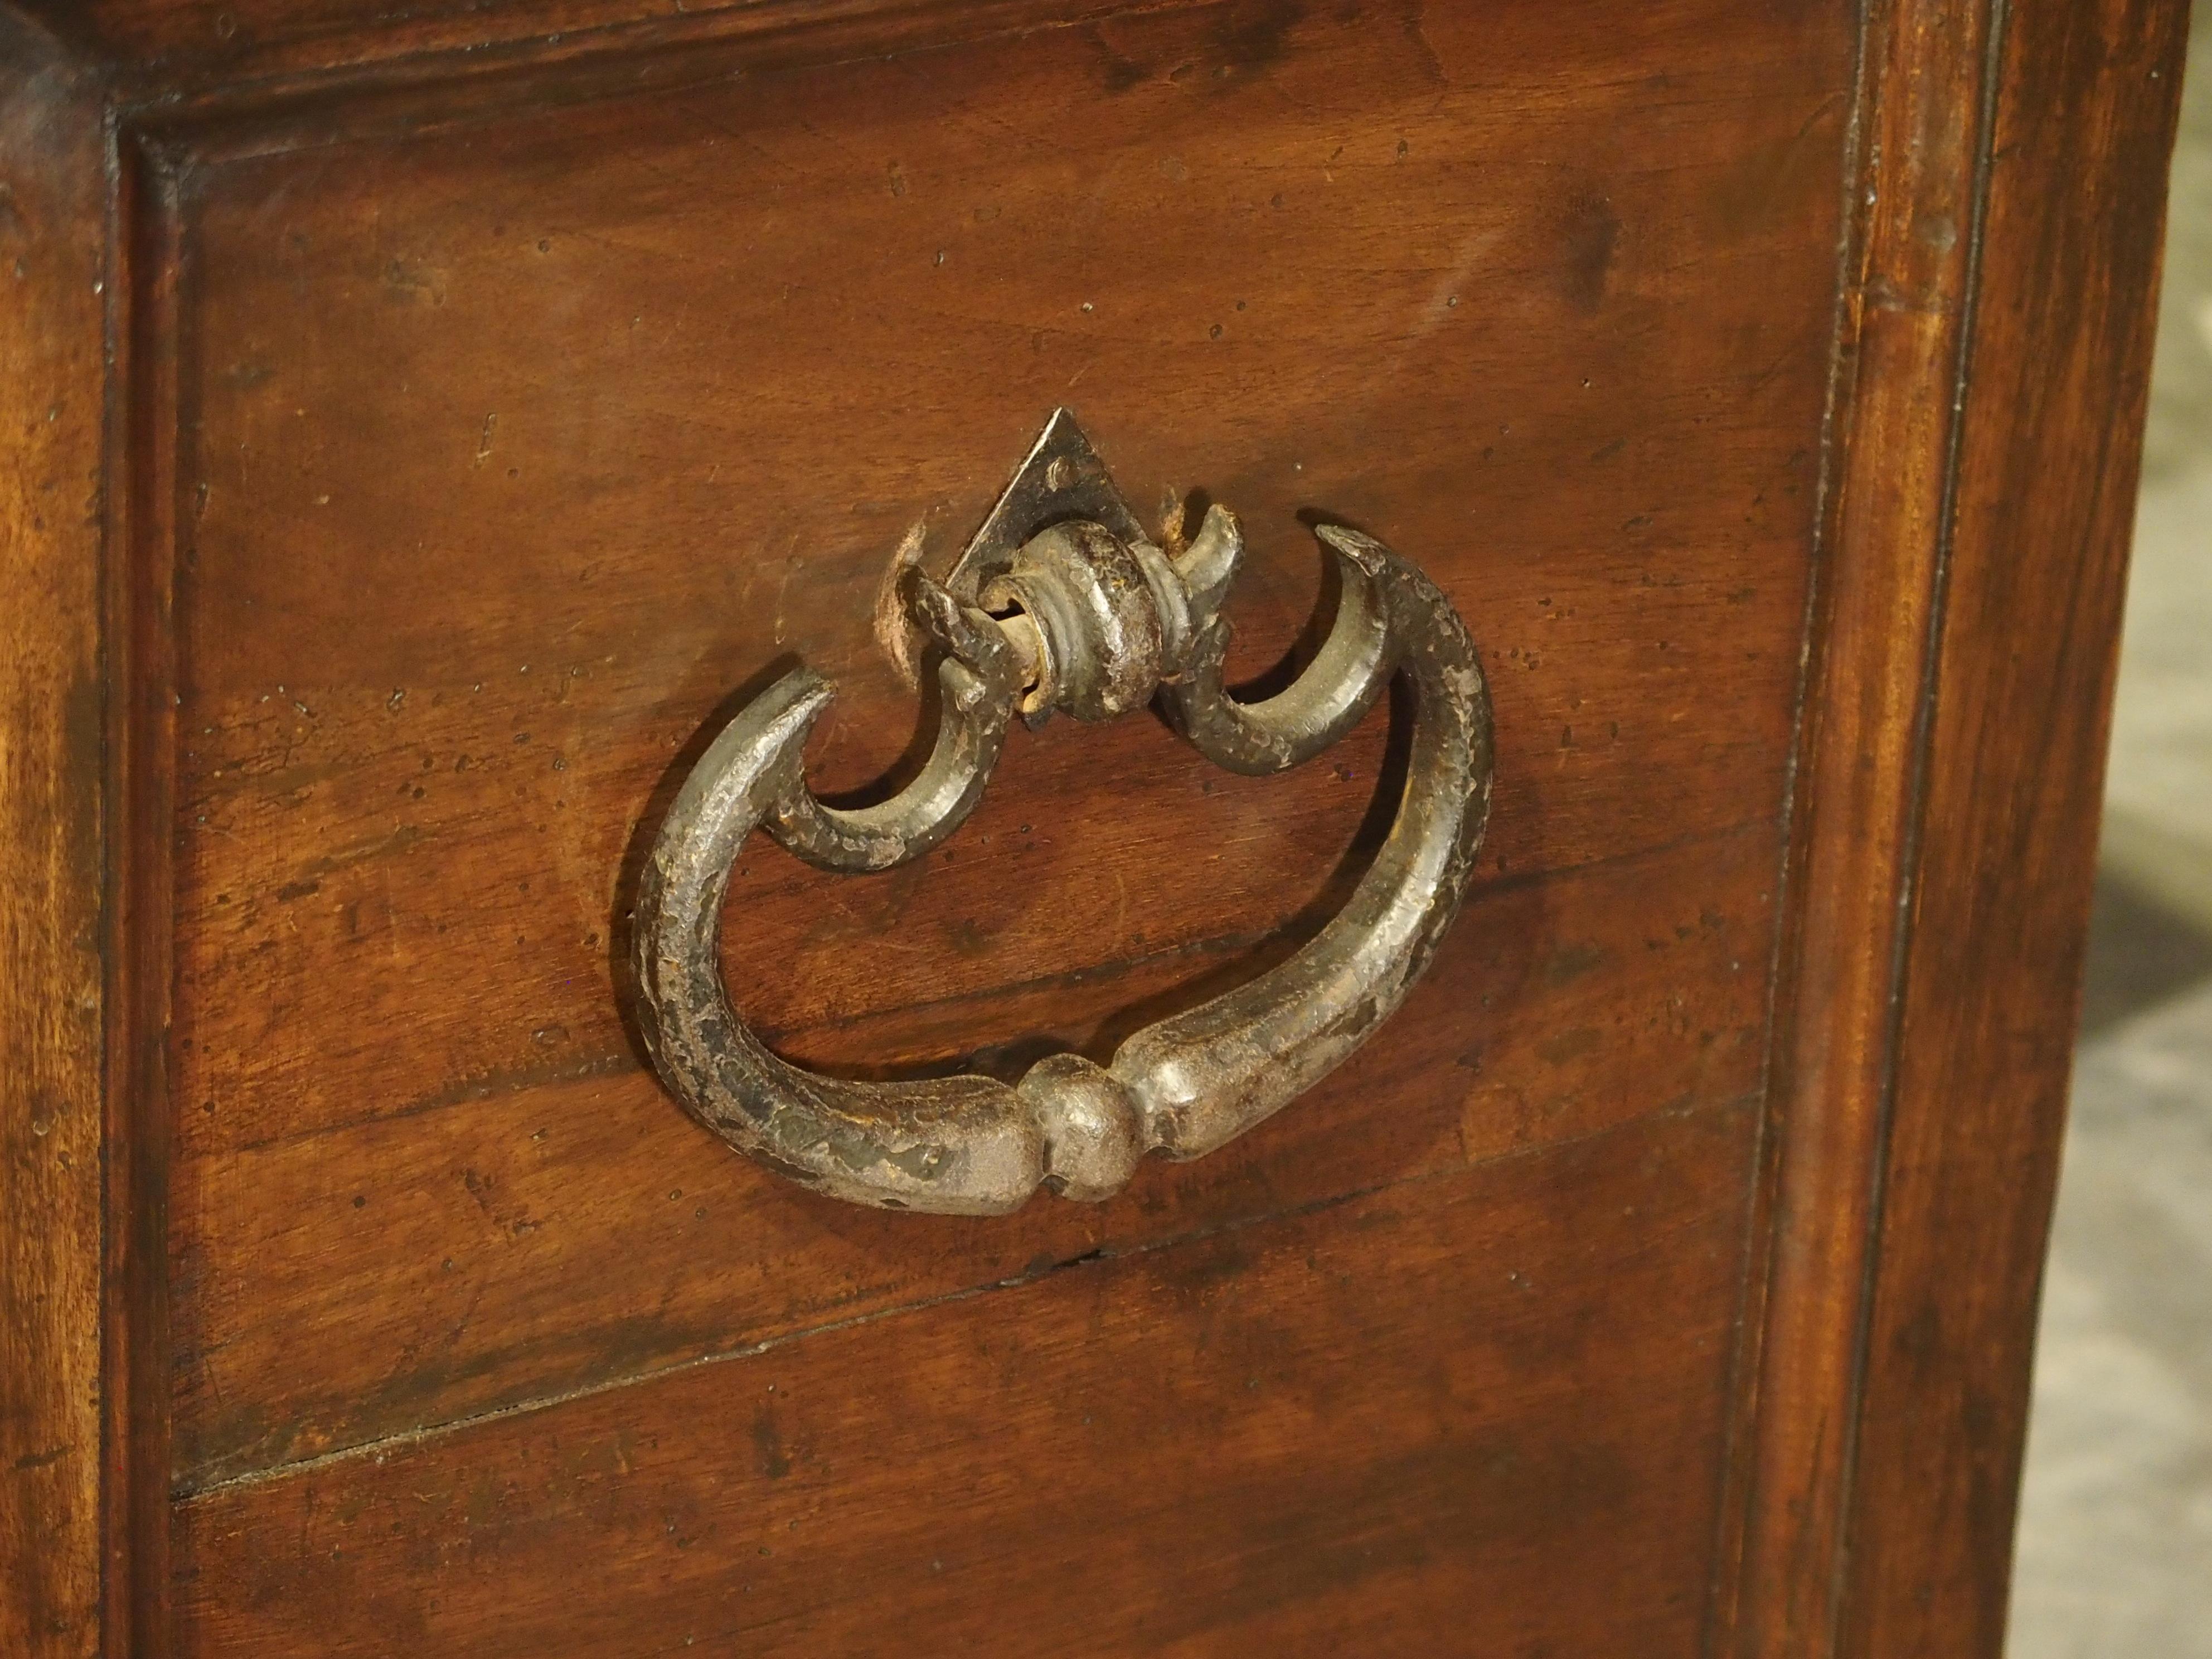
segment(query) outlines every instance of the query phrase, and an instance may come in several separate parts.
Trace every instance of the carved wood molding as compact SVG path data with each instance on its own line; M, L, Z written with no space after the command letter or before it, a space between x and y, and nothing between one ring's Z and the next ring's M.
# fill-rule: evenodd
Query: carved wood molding
M289 3L161 9L112 4L88 16L69 3L40 2L39 21L108 75L113 102L125 123L160 142L189 145L205 160L344 141L398 129L412 133L490 118L526 104L533 109L708 82L749 72L973 41L998 34L1091 25L1112 17L1175 8L1190 0L750 0L672 9L628 0L532 0L487 15L473 9L392 16L385 7L337 5L324 27L283 27ZM1198 0L1234 10L1242 0Z

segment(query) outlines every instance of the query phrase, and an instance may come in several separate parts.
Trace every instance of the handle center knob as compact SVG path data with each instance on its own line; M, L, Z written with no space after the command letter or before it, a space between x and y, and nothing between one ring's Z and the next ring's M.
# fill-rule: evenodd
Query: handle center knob
M1039 725L1056 708L1083 722L1101 722L1145 706L1158 689L1164 670L1164 629L1154 588L1136 551L1098 524L1079 520L1052 526L1034 535L1017 550L1007 570L990 581L981 596L985 608L995 613L1018 609L1032 622L1042 646L1032 685L1023 699L1020 711L1031 725Z

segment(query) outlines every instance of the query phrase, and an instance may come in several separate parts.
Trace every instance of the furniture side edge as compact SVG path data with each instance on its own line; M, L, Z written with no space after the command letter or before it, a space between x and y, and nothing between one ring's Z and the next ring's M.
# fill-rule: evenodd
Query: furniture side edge
M1893 1074L1896 988L1905 944L1917 808L1926 775L1927 708L1942 596L1978 233L1984 210L1992 48L2002 0L1954 9L1937 0L1869 0L1863 9L1854 112L1840 185L1845 200L1835 357L1808 613L1763 1145L1747 1292L1730 1523L1717 1551L1711 1652L1752 1659L1792 1659L1830 1652L1835 1628L1879 1153Z
M2042 1268L2065 1118L2153 338L2166 185L2189 18L2186 0L2014 0L2005 19L1935 680L1889 1121L1881 1167L1843 1590L1842 1652L1996 1656L2002 1650Z

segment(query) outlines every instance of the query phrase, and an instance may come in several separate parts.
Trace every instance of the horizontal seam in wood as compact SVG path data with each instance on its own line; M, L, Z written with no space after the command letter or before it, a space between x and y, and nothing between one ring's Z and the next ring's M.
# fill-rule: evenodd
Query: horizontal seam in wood
M1572 1138L1495 1153L1265 1212L1231 1219L1124 1247L1100 1246L1012 1276L772 1336L720 1352L710 1353L386 1436L302 1459L289 1461L195 1486L182 1482L171 1487L173 1504L193 1504L232 1490L264 1485L399 1448L404 1449L489 1424L711 1366L753 1358L807 1340L1033 1285L1072 1269L1097 1263L1131 1260L1272 1224L1301 1219L1382 1194L1413 1188L1522 1160L1542 1158L1589 1147L1657 1121L1717 1115L1758 1107L1761 1097L1755 1091L1698 1104L1665 1106Z
M191 1161L256 1153L538 1088L644 1070L643 1063L627 1048L559 1066L491 1074L419 1097L390 1110L220 1146L189 1155ZM955 1007L1073 986L1184 957L1200 957L1251 948L1277 936L1279 929L1221 934L1123 958L939 998L900 1003L886 1008L760 1030L763 1039L772 1042L811 1034L854 1029L877 1019ZM1497 878L1479 890L1487 893L1510 892L1666 855L1692 847L1722 844L1778 823L1777 815L1768 815L1626 853Z

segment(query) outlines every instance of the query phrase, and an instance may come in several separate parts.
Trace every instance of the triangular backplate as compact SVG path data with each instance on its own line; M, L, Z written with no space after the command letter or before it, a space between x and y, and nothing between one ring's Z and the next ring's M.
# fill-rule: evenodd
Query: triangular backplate
M1035 534L1054 524L1079 520L1097 523L1119 540L1132 544L1149 539L1144 528L1112 481L1103 462L1067 408L1056 409L1031 450L954 567L946 584L952 594L974 605L986 583L1009 566L1016 551Z

